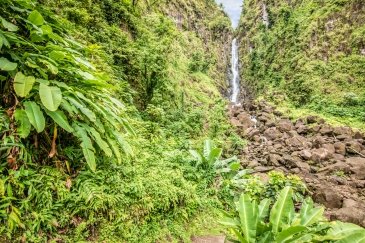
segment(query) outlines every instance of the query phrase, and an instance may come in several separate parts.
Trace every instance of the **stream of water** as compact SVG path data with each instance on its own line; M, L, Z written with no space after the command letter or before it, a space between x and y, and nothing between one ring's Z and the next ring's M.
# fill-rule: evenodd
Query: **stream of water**
M239 61L238 50L237 39L233 39L232 43L231 66L232 79L231 80L232 93L230 99L231 102L233 103L237 103L240 91L240 87L239 70Z

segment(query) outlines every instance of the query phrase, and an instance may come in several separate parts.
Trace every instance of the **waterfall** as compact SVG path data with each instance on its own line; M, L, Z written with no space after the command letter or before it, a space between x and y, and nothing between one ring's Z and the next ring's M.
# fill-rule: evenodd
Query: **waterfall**
M231 67L232 77L231 82L232 92L230 100L233 103L237 103L239 94L240 93L240 89L239 70L239 64L238 49L237 40L235 39L233 39L232 44Z

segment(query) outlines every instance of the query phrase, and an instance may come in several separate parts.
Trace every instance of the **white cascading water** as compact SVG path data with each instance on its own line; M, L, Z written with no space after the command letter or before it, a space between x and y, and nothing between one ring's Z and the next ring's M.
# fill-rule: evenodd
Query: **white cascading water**
M231 82L232 92L230 101L233 103L237 103L240 90L239 68L239 62L238 49L237 40L235 39L233 39L232 44L231 67L232 77Z

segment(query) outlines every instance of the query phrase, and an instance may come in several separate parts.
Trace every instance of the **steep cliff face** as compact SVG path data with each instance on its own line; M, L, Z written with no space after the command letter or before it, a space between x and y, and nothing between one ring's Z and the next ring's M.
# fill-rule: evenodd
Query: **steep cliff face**
M320 1L297 0L285 1L261 0L245 0L239 31L241 43L242 69L242 78L253 93L260 94L280 91L295 106L308 108L327 115L363 121L365 113L363 106L365 98L365 48L365 6L362 0L342 0Z

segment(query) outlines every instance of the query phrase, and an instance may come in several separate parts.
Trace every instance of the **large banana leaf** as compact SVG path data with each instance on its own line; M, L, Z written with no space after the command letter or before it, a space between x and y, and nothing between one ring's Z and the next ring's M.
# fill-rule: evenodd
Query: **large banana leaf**
M345 223L338 221L336 221L331 223L331 229L328 231L326 236L320 237L315 238L320 241L336 241L336 242L340 240L344 243L345 242L354 242L356 241L351 241L352 237L361 238L359 235L365 235L365 229L357 225L349 223Z
M241 227L243 234L244 239L249 243L251 242L255 242L256 240L257 218L258 214L255 214L255 206L251 201L250 196L242 194L240 198L238 204L238 209Z
M307 228L303 226L292 226L288 228L279 233L276 238L276 242L279 243L283 243L290 242L291 239L297 234L306 230L307 230Z
M292 198L293 192L291 188L291 187L286 186L280 193L277 200L274 205L271 211L270 216L270 223L272 226L272 230L274 234L277 234L281 229L284 225L288 225L290 222L291 218L290 217L295 214L294 213L294 206Z

